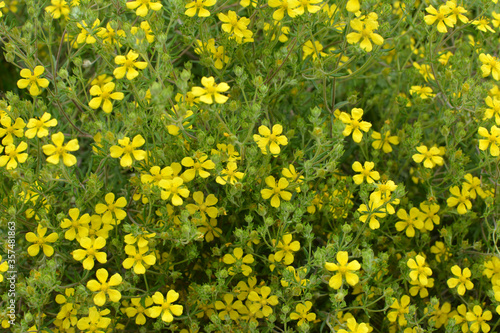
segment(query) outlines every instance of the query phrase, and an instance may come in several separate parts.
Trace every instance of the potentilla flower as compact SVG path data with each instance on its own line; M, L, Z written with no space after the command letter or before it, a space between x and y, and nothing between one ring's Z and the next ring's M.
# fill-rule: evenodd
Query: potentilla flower
M407 325L407 321L405 318L405 313L409 313L409 309L410 297L404 294L398 302L397 298L390 307L390 308L395 310L394 311L390 311L387 315L387 317L390 322L394 322L398 321L399 326L403 327Z
M388 153L392 152L393 148L392 150L391 144L393 145L397 145L399 144L399 140L398 136L392 136L390 135L390 131L386 131L383 138L382 137L381 133L374 131L373 130L372 137L374 140L372 143L372 147L377 150L381 149L385 152L383 153Z
M38 119L32 118L28 121L27 128L28 128L25 133L25 136L30 139L36 137L40 138L48 136L48 127L54 127L58 124L57 119L51 119L51 114L46 112Z
M182 178L187 182L193 180L197 173L201 178L206 178L210 176L210 174L207 170L213 170L215 167L215 163L209 159L207 155L198 152L194 154L194 159L191 157L186 157L181 160L181 164L186 167L189 168L182 174Z
M107 82L102 88L98 85L92 86L90 90L90 94L95 97L89 102L89 106L93 109L99 108L102 103L102 108L105 113L111 113L113 108L113 104L112 100L121 100L124 98L124 94L121 92L112 92L115 88L115 83L111 82Z
M486 333L490 331L490 326L486 322L492 320L492 313L488 310L483 312L481 306L475 305L472 310L466 313L466 319L470 324L471 322L470 329L473 333L476 333L482 330L482 332Z
M127 167L131 166L134 160L144 160L148 154L144 150L136 149L144 145L145 141L141 135L136 135L131 142L129 136L118 140L119 146L115 145L110 148L110 156L114 158L120 158L120 165L123 167Z
M296 252L300 250L300 244L297 240L292 242L292 234L287 234L282 237L278 244L275 248L280 249L276 252L274 257L276 262L281 262L282 259L285 265L290 265L294 260L294 256L293 252Z
M137 61L139 54L131 50L130 50L126 56L119 55L115 57L115 63L118 65L122 65L121 67L117 67L113 72L114 78L121 79L126 75L127 80L132 80L137 77L140 73L135 68L141 69L145 69L147 66L147 62L143 62Z
M54 19L58 19L62 16L67 17L70 11L70 8L66 1L62 0L51 0L52 5L45 8L46 12L50 13Z
M203 7L210 7L216 4L216 0L195 0L185 5L186 10L184 14L190 17L194 17L198 12L198 17L208 17L210 16L210 12L206 9Z
M119 224L128 214L122 209L127 205L127 201L125 197L120 197L115 202L115 194L111 192L106 194L105 199L106 204L99 203L95 206L95 210L97 214L103 214L102 219L103 223L108 224Z
M357 323L356 319L353 317L349 317L351 318L347 318L347 320L346 325L349 330L349 331L342 329L338 330L338 333L362 333L366 332L367 333L370 331L369 326L365 323Z
M331 277L329 281L329 285L331 288L338 289L342 286L343 280L344 276L346 281L349 285L353 286L357 284L359 280L358 275L352 272L360 270L361 266L357 260L352 261L348 263L348 252L344 251L339 251L336 256L338 264L325 262L325 268L330 271L337 272L336 274Z
M271 206L278 208L280 205L280 198L287 201L291 201L292 193L284 190L288 187L289 183L285 178L281 177L277 183L273 176L268 176L265 180L266 184L272 189L262 189L261 192L262 198L266 200L271 198Z
M221 320L225 320L226 316L227 316L232 320L236 321L240 318L240 314L248 314L248 310L243 304L241 300L234 301L233 303L234 297L232 294L225 294L223 297L224 302L220 301L215 301L215 308L218 310L222 310L218 315Z
M251 38L252 32L246 28L250 23L250 19L243 17L239 18L235 11L228 11L227 14L221 13L218 14L219 19L223 22L222 27L221 25L222 30L229 34L233 34L242 38Z
M97 85L102 89L103 86L107 83L112 81L113 79L113 77L106 74L103 74L98 76L91 81L91 85Z
M472 208L472 204L470 200L470 195L468 190L464 186L460 192L459 186L454 186L450 188L450 193L453 195L447 199L448 207L452 207L457 206L457 212L460 214L464 214Z
M221 175L216 178L216 182L222 185L226 185L228 183L232 185L236 183L239 179L241 180L244 176L244 172L235 171L237 170L237 166L236 162L232 161L230 161L229 163L228 161L226 168L221 171Z
M223 104L228 100L227 96L220 94L223 92L225 92L231 88L227 83L223 82L216 84L214 77L202 77L201 82L204 88L200 87L192 87L191 91L194 96L198 97L201 102L208 104L212 104L214 101L219 104Z
M228 275L234 275L240 272L245 276L249 276L253 269L248 265L253 263L254 259L253 255L249 254L243 256L243 251L240 247L233 249L233 254L225 254L222 261L226 264L231 265L228 270Z
M372 125L370 122L362 121L363 111L361 108L353 108L350 115L345 112L341 112L339 117L342 122L347 125L342 133L344 136L348 136L352 134L353 140L357 143L361 142L363 135L361 131L368 132Z
M348 0L346 6L347 11L355 14L360 11L360 4L359 0Z
M444 159L440 156L441 152L439 148L434 146L429 149L424 145L419 146L415 149L421 154L416 154L412 155L413 160L417 163L425 162L423 164L425 168L432 168L438 165L444 165Z
M361 213L359 220L364 223L368 222L370 229L374 230L380 228L380 223L377 219L387 216L387 212L386 209L382 208L383 204L384 204L384 200L375 200L370 198L368 205L362 203L357 210Z
M140 27L132 27L130 31L131 34L135 36L139 31L140 28L144 34L144 37L139 37L139 34L137 37L136 42L138 45L142 44L145 40L150 44L154 42L155 38L155 37L151 29L149 22L145 21L141 22Z
M484 32L490 32L495 33L495 30L491 27L489 25L490 21L487 17L481 16L480 18L471 22L476 28L478 30Z
M412 95L417 95L423 100L428 99L426 98L431 98L435 96L431 87L424 86L420 86L416 85L417 86L411 86L410 93Z
M74 259L78 261L83 261L83 268L87 270L91 270L94 266L94 258L101 263L107 263L107 253L97 251L101 249L106 245L106 241L103 237L99 237L92 239L87 237L83 237L79 239L80 246L84 249L76 249L71 253Z
M62 158L64 164L68 167L74 165L77 161L76 157L68 152L76 151L80 148L78 144L78 140L74 139L70 140L65 146L64 144L64 135L61 131L51 136L52 142L56 145L49 144L41 146L44 153L47 157L47 162L53 164L59 164L60 158Z
M117 37L122 37L122 38L126 37L126 35L125 31L121 29L117 30L114 30L111 25L109 21L106 26L107 27L101 27L97 33L98 36L102 39L104 44L108 44L112 45L116 44L119 48L123 45L118 41Z
M469 268L465 268L462 270L458 265L454 265L451 269L451 271L457 278L451 278L447 280L447 285L448 283L449 288L453 288L457 287L457 291L459 295L464 295L466 290L470 290L473 289L474 285L470 280L471 272Z
M494 124L491 128L491 135L485 127L479 127L478 131L479 135L486 139L479 139L479 149L485 151L490 147L490 154L495 157L500 155L500 129L496 126Z
M82 23L77 22L77 26L80 30L80 32L77 37L76 42L78 44L86 43L87 44L92 44L96 42L96 38L91 34L95 34L97 32L97 28L100 24L101 23L99 19L96 19L93 24L91 28L89 28L86 22L82 20Z
M2 1L0 3L0 9L1 9L5 7L5 3L6 2ZM0 17L4 16L3 15L2 11L0 10Z
M90 218L89 214L85 214L79 217L81 211L77 208L70 209L68 214L71 220L66 218L62 220L60 226L65 229L69 228L65 233L65 238L69 240L74 240L78 234L79 238L88 236L88 232L89 228Z
M218 201L214 194L209 194L205 201L203 192L199 191L193 192L193 199L196 204L190 204L186 205L186 208L192 216L194 213L199 212L201 216L203 221L207 219L207 214L211 218L216 218L218 214L218 210L217 207L213 207Z
M350 20L350 27L356 31L350 33L346 36L348 44L355 44L360 42L361 49L367 52L371 52L373 48L372 42L377 45L382 45L384 41L382 36L373 31L378 28L378 22L370 18L366 18L363 20L357 18Z
M431 15L425 15L424 19L427 25L433 25L437 20L437 30L442 33L446 33L448 30L446 26L453 28L454 26L454 20L449 17L451 10L447 5L441 5L438 12L435 8L431 5L425 9Z
M5 116L0 119L0 124L4 127L0 129L0 137L3 137L2 144L6 146L14 143L14 136L19 137L19 138L23 136L23 129L25 128L26 124L21 118L17 118L14 124L12 124L12 120L9 116Z
M439 225L440 221L440 217L436 214L440 210L440 206L437 204L425 204L424 202L420 203L421 217L421 218L424 223L424 226L426 230L431 231L434 229L434 224Z
M126 245L125 248L125 252L129 257L124 260L122 264L125 269L129 269L133 267L135 274L145 274L146 269L143 263L149 266L154 265L156 261L156 257L153 253L146 254L148 250L149 250L147 246L143 247L136 247L132 245Z
M303 304L301 303L296 305L295 312L290 313L290 319L293 320L298 320L297 325L299 327L305 323L315 321L316 319L316 314L311 312L308 312L311 310L312 306L312 302L308 301L307 301Z
M29 85L29 93L33 96L38 96L41 92L40 88L47 88L49 84L48 80L44 78L38 78L43 74L46 69L42 66L36 66L33 71L26 69L21 69L20 76L24 78L19 80L18 79L17 84L18 88L23 89L27 88Z
M161 192L161 196L162 200L166 200L171 199L172 204L175 206L179 206L183 204L183 200L181 197L187 198L190 192L184 184L184 180L180 177L175 177L172 179L164 179L159 182L159 186L163 189Z
M467 23L469 22L468 18L463 14L467 14L467 10L461 6L457 6L457 4L453 1L448 1L447 0L446 5L450 10L449 16L448 17L452 22L453 24L457 24L457 19L459 20L463 23Z
M23 141L17 147L11 143L5 147L4 155L0 156L0 167L5 166L7 170L16 169L19 163L24 163L27 159L28 155L27 153L23 153L28 147L27 143ZM4 148L1 145L0 148ZM0 149L0 153L1 151L3 149Z
M295 16L299 15L296 9L300 4L300 2L296 0L268 0L268 3L269 7L274 8L278 8L273 14L273 19L277 21L281 21L283 18L285 13L286 13L292 18L297 17Z
M132 10L137 8L136 13L137 16L144 17L148 14L148 10L150 9L154 11L158 11L164 6L159 2L158 2L151 0L134 0L136 1L131 1L126 3L127 8Z
M161 315L162 320L168 323L172 322L174 318L173 315L178 316L182 315L183 311L183 305L171 304L179 299L179 294L173 290L169 290L166 299L164 298L163 294L157 291L152 297L153 302L157 305L151 307L146 310L146 315L152 318L156 318Z
M260 288L259 294L255 291L251 291L248 295L248 300L255 302L248 306L249 311L256 314L257 318L269 317L273 312L272 306L278 305L278 297L275 295L270 296L271 292L271 288L267 286L264 286Z
M409 214L403 209L398 210L397 216L403 221L397 222L395 226L397 231L402 231L406 229L406 237L415 237L415 228L420 229L424 228L424 224L421 218L421 213L417 207L411 207Z
M479 59L482 63L481 69L483 77L487 77L491 74L494 80L498 81L499 79L500 81L500 61L499 59L488 54L481 53L479 56Z
M489 96L487 97L486 97L485 101L486 105L490 108L486 108L485 113L484 120L493 118L493 116L495 117L495 121L497 125L500 125L500 99L496 97L493 97Z
M409 274L411 280L416 281L417 279L426 287L428 282L428 277L432 276L432 271L425 262L425 258L421 255L417 255L414 260L413 258L408 259L407 265L411 270Z
M314 44L311 40L307 40L302 47L303 55L302 59L306 59L308 56L312 56L313 61L317 59L318 55L322 57L328 56L327 55L327 54L323 52L322 53L323 48L322 44L318 41L314 41Z
M413 65L419 72L423 77L426 82L428 82L429 79L434 80L435 80L435 77L432 71L432 67L430 65L424 64L421 65L416 62L414 62Z
M90 308L89 307L89 312L87 317L83 317L79 319L77 325L78 329L83 331L88 332L102 333L107 331L107 328L111 322L111 318L103 317L110 313L109 309L103 310L99 312L95 306Z
M119 273L115 273L107 282L109 273L105 268L99 268L96 273L97 280L89 280L87 283L87 288L92 291L97 293L93 299L95 305L99 306L103 306L106 301L106 294L112 302L118 302L121 298L121 293L115 289L110 288L115 287L122 283L122 278Z
M130 306L125 308L125 313L129 318L136 317L135 322L138 325L143 325L146 323L146 319L145 315L149 306L153 305L153 301L151 297L147 296L144 300L144 303L142 303L141 298L138 297L130 299Z
M47 236L45 236L47 232L47 227L44 227L40 224L38 224L37 229L37 234L32 232L28 232L25 236L26 240L31 243L35 243L28 247L28 254L31 256L36 256L39 252L41 247L46 256L49 257L53 255L54 251L53 247L47 243L52 243L56 242L58 238L58 233L54 232Z
M358 174L353 176L353 181L354 179L355 184L359 185L362 184L365 179L368 184L372 184L375 181L380 179L380 174L376 171L372 171L374 167L374 163L368 161L364 163L363 167L360 162L357 161L353 163L352 167L354 171L360 173Z
M275 124L272 128L272 132L267 126L261 125L258 130L260 135L256 134L253 135L254 140L257 144L261 150L264 155L269 151L275 156L279 154L281 150L279 145L288 145L288 140L286 136L282 135L283 127L279 124Z
M320 3L324 0L298 0L299 4L299 5L295 10L295 11L298 15L302 15L307 12L311 13L315 13L319 11L321 9L321 5L315 5Z

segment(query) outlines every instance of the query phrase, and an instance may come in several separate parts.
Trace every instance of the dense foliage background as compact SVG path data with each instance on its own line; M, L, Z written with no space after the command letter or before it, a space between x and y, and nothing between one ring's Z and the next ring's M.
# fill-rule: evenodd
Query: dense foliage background
M250 332L496 332L500 321L500 252L498 248L500 112L500 5L496 0L424 1L218 0L118 0L28 1L0 0L0 34L3 56L0 62L0 294L0 318L3 329L14 332Z

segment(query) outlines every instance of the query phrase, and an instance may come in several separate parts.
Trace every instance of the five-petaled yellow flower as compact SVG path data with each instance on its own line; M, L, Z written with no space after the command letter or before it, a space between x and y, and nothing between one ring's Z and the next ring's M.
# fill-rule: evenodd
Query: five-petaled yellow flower
M353 108L350 115L345 112L341 112L339 117L342 122L347 125L342 133L344 136L348 136L352 134L353 140L357 143L361 142L364 134L360 131L368 132L372 125L372 124L361 119L364 111L360 108Z
M261 150L264 155L269 151L275 156L279 154L281 150L279 145L288 145L288 140L286 136L282 135L283 129L282 125L278 124L274 124L272 128L272 132L267 126L261 125L258 130L260 135L256 134L253 135L254 140L257 144Z
M117 224L127 216L127 213L123 209L127 204L127 200L123 197L118 198L115 202L115 194L111 192L106 194L105 199L106 204L100 203L95 206L95 210L97 214L104 214L102 217L102 222L108 224Z
M362 184L365 179L368 184L372 184L375 181L380 179L380 175L378 171L372 171L375 165L374 162L365 161L364 166L362 166L360 162L357 161L353 163L352 167L354 171L360 173L358 174L353 176L353 181L354 179L355 184L359 185Z
M25 136L30 139L36 137L40 138L44 137L48 135L48 127L55 127L58 123L57 119L51 119L51 114L45 112L39 119L31 118L28 122L27 126L28 130L25 131Z
M74 259L78 261L83 261L83 267L87 270L91 270L94 266L94 258L101 263L107 263L107 256L106 252L99 252L98 250L102 249L106 244L106 240L102 237L98 237L92 239L88 237L83 237L79 239L80 246L84 249L76 249L71 253Z
M23 89L27 88L29 85L29 91L32 96L40 95L41 91L39 87L44 88L48 87L49 83L48 79L42 78L38 78L43 74L45 70L43 66L36 66L33 72L28 69L22 69L20 74L23 79L18 80L17 83L18 88Z
M89 102L89 106L93 109L99 108L102 103L102 108L105 113L111 113L113 106L112 100L121 100L124 98L124 94L121 92L112 92L115 88L115 83L111 82L107 82L102 88L98 85L92 86L90 90L90 94L95 97Z
M349 285L354 286L358 283L359 279L358 275L352 272L360 270L361 266L357 260L352 261L348 263L348 252L344 251L339 251L336 256L338 264L326 262L325 267L328 271L338 272L330 278L329 282L329 286L335 289L339 289L342 285L343 281L343 276Z
M172 304L174 302L179 298L179 294L173 290L169 290L165 300L164 295L157 291L152 297L153 300L156 305L151 307L146 310L146 315L152 318L156 318L161 315L162 320L168 323L173 321L173 315L178 316L182 315L183 311L182 305Z
M429 149L424 144L416 148L420 154L416 154L412 155L413 160L417 163L425 162L423 164L425 168L432 168L437 165L444 165L444 159L439 155L443 154L439 148L434 146Z
M227 83L223 82L216 84L214 77L202 77L201 82L204 88L200 87L193 87L191 91L195 97L200 97L199 100L204 103L208 104L212 104L214 101L219 104L223 104L228 100L227 96L220 94L227 91L231 87Z
M32 232L28 232L25 236L27 241L35 244L28 246L28 254L31 256L36 256L39 252L41 247L46 256L49 257L53 255L54 251L53 247L47 244L56 242L58 238L58 234L54 232L47 236L45 236L47 232L47 227L44 227L40 224L38 224L37 229L37 234Z
M118 302L121 298L121 293L115 289L111 289L111 287L116 287L122 283L122 278L120 274L116 273L108 280L108 276L109 274L107 270L103 268L99 268L96 273L97 280L89 280L87 283L87 288L92 291L97 293L93 299L95 305L99 306L103 306L106 301L106 293L112 302Z
M147 66L147 62L143 62L137 61L139 54L131 50L130 50L126 56L119 55L115 57L115 63L118 65L122 65L121 67L117 67L113 72L114 78L121 79L126 75L127 80L132 80L137 77L140 73L135 68L141 69L145 69Z
M17 147L11 143L5 147L5 155L0 156L0 167L6 166L7 171L8 170L17 168L18 163L23 163L27 160L28 154L23 152L28 148L27 143L23 141ZM0 146L0 153L1 151L3 147Z
M66 1L62 0L51 0L51 6L49 6L45 8L46 12L50 13L54 19L58 19L62 16L65 17L69 15L70 9Z
M78 144L78 140L74 139L70 140L65 146L64 143L64 135L61 131L51 136L52 142L56 145L49 144L41 146L44 153L47 157L47 162L53 164L59 164L60 158L62 158L64 165L69 166L76 164L77 160L75 156L67 152L71 152L76 151L80 148Z
M110 148L110 156L114 158L120 158L120 165L123 167L128 167L132 165L134 159L139 161L146 158L147 154L144 150L136 149L144 145L145 141L141 135L136 135L131 142L129 136L118 140L119 146L115 145Z
M447 280L447 285L448 283L449 288L453 288L457 287L457 291L459 295L464 295L466 290L470 290L473 289L474 285L470 280L471 272L469 268L465 268L462 270L458 265L454 265L451 269L451 271L457 278L451 278Z
M382 45L384 41L382 36L373 31L378 28L379 25L377 20L378 18L377 14L371 13L362 19L356 18L351 20L350 23L351 28L356 31L348 34L346 37L349 44L355 44L359 42L361 49L367 52L371 52L373 48L372 42L377 45Z
M285 178L281 177L277 183L273 176L267 176L265 180L266 184L272 189L262 189L261 192L263 199L267 199L271 198L271 206L278 208L280 205L280 198L287 201L291 201L292 193L284 190L288 187L289 183Z
M190 17L194 17L197 12L199 17L208 17L210 16L210 12L206 9L203 7L210 7L216 4L216 0L195 0L185 5L186 10L184 14Z
M148 9L150 9L154 11L159 11L163 6L160 2L156 2L151 0L134 0L136 1L131 1L126 3L127 8L132 10L137 8L136 13L137 16L144 17L148 14Z
M292 312L290 315L290 319L293 320L298 320L297 325L299 328L302 324L316 320L316 314L311 312L308 311L310 311L312 306L312 302L308 301L307 301L303 304L301 303L296 305L295 311L297 312Z

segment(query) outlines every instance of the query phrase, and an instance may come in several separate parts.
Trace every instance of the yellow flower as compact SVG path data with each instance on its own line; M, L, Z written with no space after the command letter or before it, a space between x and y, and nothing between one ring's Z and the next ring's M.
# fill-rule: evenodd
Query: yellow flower
M81 211L77 208L70 209L68 214L71 220L66 218L62 220L60 226L65 229L69 228L65 233L65 238L69 240L74 240L78 234L79 238L88 236L89 228L90 218L89 214L85 214L79 217Z
M92 331L101 333L107 331L105 330L111 322L111 318L103 317L111 312L109 309L101 310L103 311L98 311L96 307L90 307L87 317L83 317L79 319L77 325L78 329L84 331L88 332L92 332Z
M347 11L355 14L360 11L360 4L359 0L348 0L346 6Z
M423 201L420 205L421 215L420 219L421 218L424 224L424 228L429 231L432 231L434 228L434 224L439 225L440 221L440 217L437 213L441 207L437 204L425 204Z
M243 256L243 251L240 247L233 249L233 255L229 254L224 254L223 261L225 264L232 265L228 270L228 275L234 275L240 272L245 276L249 276L253 269L248 265L253 263L254 259L253 255L249 254Z
M290 182L295 182L299 184L303 183L304 177L303 175L299 175L296 171L295 167L291 164L290 164L288 168L283 168L282 173L283 176L287 178ZM299 186L296 187L296 192L300 194L301 190Z
M52 115L46 112L38 119L32 117L28 122L27 126L28 130L25 131L25 136L30 139L36 137L40 138L44 137L48 135L48 127L54 127L58 124L57 119L50 119Z
M493 125L491 128L491 135L485 127L479 127L478 132L481 136L486 139L479 139L479 149L484 151L490 147L490 154L495 157L500 155L500 151L499 147L500 143L500 130L497 126Z
M489 119L491 119L494 115L495 117L495 121L497 125L500 125L500 99L496 97L493 97L493 98L490 96L486 97L485 101L486 105L490 108L486 108L485 113L484 120Z
M82 23L77 23L77 27L82 31L80 33L77 37L76 42L78 44L86 43L87 44L92 44L96 42L96 38L91 35L97 32L96 29L100 24L101 23L99 19L96 19L93 24L91 28L89 30L85 21L82 21Z
M361 49L367 52L371 52L373 48L372 42L377 45L382 45L384 41L383 37L373 31L378 28L377 15L374 13L370 13L364 20L357 18L351 20L350 23L351 28L356 31L350 33L346 36L348 44L355 44L360 42Z
M482 63L481 69L483 77L487 77L491 74L494 80L498 81L499 79L500 81L500 60L496 57L494 57L489 54L486 54L482 53L479 55L479 59Z
M45 70L43 66L35 66L33 73L28 69L21 69L20 75L24 79L18 79L17 84L18 88L23 89L27 88L29 85L29 91L32 96L40 95L41 91L40 88L47 88L49 84L48 80L44 78L38 78L43 74Z
M161 319L165 322L169 323L173 321L173 315L178 316L182 315L183 311L183 305L171 304L179 299L179 294L173 290L169 290L165 300L164 295L157 291L152 297L153 302L157 305L151 307L146 310L146 315L152 318L156 318L162 315Z
M104 29L104 27L101 27L97 33L98 36L102 39L104 44L108 44L112 45L116 44L119 48L123 45L122 44L118 42L117 37L122 37L122 38L126 37L126 34L124 30L114 30L111 25L109 21Z
M75 156L67 152L77 151L81 147L79 147L77 139L73 139L69 141L65 146L64 144L64 135L61 131L51 136L52 142L56 145L49 144L41 146L44 153L47 157L47 162L53 164L59 164L60 158L62 158L64 165L69 166L76 164L77 160Z
M426 82L428 82L429 79L434 80L436 80L432 71L432 67L429 65L423 64L421 65L416 62L414 62L413 65L419 72L423 77Z
M437 20L437 30L442 33L446 33L448 30L446 26L453 28L454 27L454 23L453 19L449 17L451 10L447 5L441 5L438 12L435 8L431 5L426 8L426 11L430 14L423 17L427 25L433 25Z
M253 34L250 30L247 29L248 24L250 23L250 19L243 17L239 18L235 11L228 11L228 14L220 13L218 15L219 19L223 22L222 27L221 25L222 30L231 35L234 35L241 38L251 38Z
M353 178L354 182L358 185L362 184L364 179L366 178L366 183L371 184L375 181L380 179L380 175L379 172L375 171L371 171L374 167L374 163L368 161L364 163L363 167L360 162L357 161L353 163L352 167L354 171L359 173L361 174L354 175Z
M359 280L358 275L352 272L360 270L361 266L357 260L352 261L348 263L348 252L344 251L339 251L336 256L338 264L326 262L325 267L327 270L337 272L336 274L331 277L329 281L329 285L331 288L338 289L342 286L343 280L344 276L346 281L349 285L353 286L357 284Z
M365 204L361 204L357 211L358 211L362 214L359 218L360 221L364 223L368 221L370 229L374 230L380 228L380 224L377 218L382 218L387 215L386 210L387 209L381 208L385 202L382 200L374 200L373 201L371 197L368 206Z
M422 285L427 286L428 282L428 277L432 276L432 271L425 262L425 258L421 255L417 255L415 259L411 258L408 260L407 265L411 270L409 274L410 279L413 281L419 280Z
M95 305L99 306L103 306L106 301L106 293L112 302L118 302L121 298L121 293L117 290L110 288L115 287L122 283L122 278L119 273L115 273L107 282L109 273L105 268L101 268L96 271L96 276L98 280L89 280L87 283L87 288L94 292L98 292L93 299Z
M292 242L292 234L285 234L282 238L278 243L277 247L278 251L275 254L274 258L276 262L281 262L282 258L285 265L290 265L294 261L294 257L293 252L298 252L300 248L300 244L297 240Z
M143 303L141 302L141 298L138 297L129 299L131 303L129 307L125 308L126 315L130 318L136 316L135 323L138 325L143 325L146 323L146 319L145 315L147 312L147 308L153 305L153 301L151 297L146 296Z
M395 310L390 312L387 315L387 317L390 322L394 322L398 321L399 326L403 327L407 325L407 321L405 318L405 313L409 313L409 309L410 297L406 295L403 295L400 300L400 302L396 299L390 307L390 308Z
M287 201L291 201L292 193L284 190L288 187L289 183L285 178L280 178L278 182L276 182L274 176L268 176L265 180L266 184L272 189L262 189L261 192L262 197L266 200L271 198L271 206L278 208L280 205L280 198Z
M304 44L302 48L303 52L303 56L302 59L306 59L308 56L312 56L313 61L317 59L319 55L323 57L327 56L327 54L323 52L322 53L323 48L322 44L318 41L314 41L314 45L311 40L307 40Z
M463 14L467 14L467 10L461 6L457 6L457 4L453 1L446 1L446 6L450 9L450 13L448 17L452 22L453 24L457 24L457 19L461 21L463 23L467 23L469 22L468 18Z
M53 247L47 243L52 243L56 242L58 238L58 234L54 232L47 236L44 235L47 233L47 227L44 227L40 224L38 224L37 229L37 234L32 232L28 232L25 236L27 241L35 244L28 246L28 253L30 256L34 256L38 255L41 247L45 255L49 257L53 255L54 251Z
M466 289L469 290L473 289L474 285L470 280L471 272L469 268L464 268L462 272L461 268L457 265L455 265L451 268L451 272L458 278L451 278L447 280L447 285L448 283L449 288L453 288L457 287L458 294L464 296Z
M91 85L97 85L101 88L107 83L112 81L113 79L113 77L106 74L103 74L98 76L91 81Z
M229 163L228 161L226 168L221 171L221 176L216 177L216 182L222 185L224 185L228 183L232 185L234 185L240 178L240 180L244 177L244 173L242 172L236 171L237 169L237 165L234 161L230 161Z
M279 8L273 12L273 19L277 21L281 21L283 19L285 12L292 18L296 17L298 15L297 8L300 4L299 1L295 0L268 0L268 3L269 7L274 8Z
M128 167L132 165L134 159L140 161L146 158L147 154L144 150L136 149L144 145L145 141L141 135L136 135L130 143L130 137L126 137L118 140L119 146L115 145L110 148L110 156L114 158L120 158L120 165L123 167Z
M7 171L8 170L17 168L18 163L23 163L27 160L28 154L22 152L27 149L28 146L26 142L21 142L17 147L12 144L6 145L4 155L0 156L0 167L6 166ZM4 148L1 145L0 148ZM3 149L0 149L0 153L1 151Z
M476 26L476 29L483 32L487 32L489 31L493 33L495 33L495 30L491 27L489 26L490 20L487 18L483 16L482 15L479 19L475 20L472 21L472 24Z
M5 7L5 3L6 2L2 1L0 3L0 9L4 8ZM2 11L0 11L0 17L4 16L3 15Z
M66 1L62 0L51 0L51 2L52 6L49 6L45 8L46 12L50 13L54 19L58 19L62 16L68 16L70 9Z
M398 136L390 136L390 131L386 131L383 138L382 137L381 133L374 131L373 130L372 137L375 140L371 143L373 148L378 150L382 148L384 152L384 153L388 153L392 152L393 148L392 150L391 144L393 145L397 145L399 144L399 140Z
M269 151L274 155L278 155L281 150L279 145L288 145L288 140L286 136L282 135L283 127L279 124L275 124L272 128L272 132L267 126L261 125L258 130L260 135L256 134L253 135L254 140L257 144L261 150L263 154L267 154L269 145Z
M210 176L210 173L204 169L211 170L215 169L215 164L213 161L209 160L207 154L195 153L195 159L190 157L186 157L181 160L181 164L186 167L190 168L183 173L182 178L187 182L193 180L197 173L201 178L206 178Z
M296 305L295 311L297 311L290 314L290 319L293 320L298 320L297 325L299 327L303 324L308 322L312 322L316 320L316 314L311 312L308 312L311 310L312 306L312 302L308 301L307 300L304 304L300 303Z
M349 331L342 329L338 330L338 333L367 333L370 331L368 325L365 323L357 323L355 318L351 317L347 318L347 322L346 324Z
M184 181L181 177L175 177L172 179L164 179L159 182L159 186L163 189L165 189L161 191L161 196L162 200L168 200L171 196L171 201L174 206L179 206L183 204L183 201L181 197L188 198L190 191L183 185Z
M315 13L319 11L321 9L321 5L315 5L322 2L322 0L298 0L299 4L299 5L296 9L295 7L295 11L298 15L302 15L307 12L311 13Z
M94 266L94 258L101 263L107 263L107 253L97 251L101 249L106 245L106 241L103 237L99 237L92 239L88 237L83 237L79 240L80 246L84 249L76 249L71 253L74 259L78 261L83 261L83 267L87 270L91 270Z
M361 131L368 132L372 125L370 122L362 121L363 111L361 108L353 108L350 115L345 112L341 112L339 117L342 122L347 125L342 133L346 137L352 134L353 140L357 143L361 142L363 135Z
M254 302L248 306L249 312L254 313L257 318L269 317L273 312L273 311L270 305L274 306L278 304L278 297L275 295L269 296L271 293L271 288L267 286L262 286L259 291L260 295L255 291L251 291L248 295L248 300Z
M148 8L154 11L159 11L163 6L160 2L156 2L152 0L134 0L136 1L131 1L126 3L127 8L132 10L137 8L136 13L137 16L144 17L148 14Z
M196 204L190 204L186 205L186 208L192 216L194 213L199 212L202 218L202 221L205 221L207 219L206 214L211 218L216 218L218 215L218 207L213 207L218 201L214 194L209 194L204 201L204 195L202 191L198 191L193 193L193 199Z
M216 84L214 77L202 77L201 82L205 88L199 87L193 87L191 91L195 97L200 97L200 101L207 104L212 104L215 99L215 103L221 104L225 103L228 99L228 97L221 94L222 92L226 92L230 88L228 84L224 82L219 83L221 84Z
M122 208L123 208L127 205L127 201L125 197L120 197L115 202L115 194L111 192L106 194L105 199L106 204L99 203L95 206L95 210L97 214L104 214L102 217L102 222L106 224L119 224L122 220L126 218L127 214Z
M432 168L437 165L441 165L440 166L444 164L444 160L441 156L440 157L441 153L440 149L434 146L429 149L424 144L416 148L420 154L416 154L412 155L413 160L417 163L423 162L425 168Z
M126 56L119 55L115 57L115 63L118 65L124 65L114 69L113 74L115 78L119 79L123 78L126 74L127 80L132 80L138 76L139 72L135 68L141 69L145 69L147 66L147 62L141 62L136 61L140 54L134 52L134 51L130 50Z
M97 109L102 103L102 108L105 113L111 113L113 106L112 100L121 100L124 98L124 94L120 92L113 92L115 85L113 82L107 82L102 88L98 85L92 86L90 90L90 94L95 97L89 102L89 106L93 109Z
M208 17L210 16L210 12L206 9L203 7L210 7L216 4L216 0L195 0L185 5L186 10L184 14L190 17L194 17L198 11L198 17Z
M410 93L412 95L417 94L422 100L433 97L434 96L432 88L425 86L421 86L415 85L417 86L411 86Z
M421 218L421 213L417 207L413 207L410 209L409 216L405 209L399 209L397 215L402 221L397 222L395 226L397 231L401 231L406 229L406 237L414 237L415 233L415 229L413 228L421 229L425 226Z
M470 329L473 333L477 333L481 330L485 333L489 332L490 326L486 322L492 320L492 315L491 311L483 311L479 305L475 305L472 310L466 313L466 319L470 324Z
M220 301L215 301L215 308L218 310L223 310L218 315L221 320L225 320L227 315L231 320L237 320L240 318L240 314L248 314L248 309L243 305L242 301L238 300L233 303L234 297L232 294L225 294L223 297L224 303Z
M0 128L0 137L3 137L2 144L7 146L7 145L13 144L14 140L13 134L17 137L23 137L23 130L26 125L24 121L21 118L17 118L14 124L12 124L12 119L7 116L1 118L0 123L4 128Z
M152 32L150 25L148 21L144 21L140 23L140 28L137 27L132 27L130 31L132 35L136 35L140 29L144 32L144 37L146 41L150 44L154 42L155 38L154 34ZM139 39L139 35L136 40L136 43L139 45L143 43L144 39Z
M457 206L457 212L460 214L464 214L472 208L472 204L470 200L470 195L468 190L464 186L461 192L457 185L450 188L450 193L453 195L447 199L447 203L448 207L452 207Z

